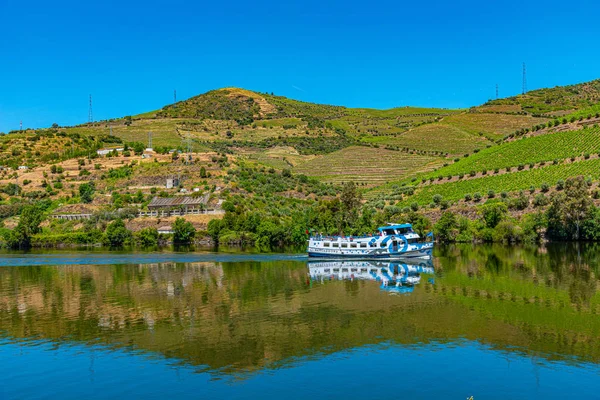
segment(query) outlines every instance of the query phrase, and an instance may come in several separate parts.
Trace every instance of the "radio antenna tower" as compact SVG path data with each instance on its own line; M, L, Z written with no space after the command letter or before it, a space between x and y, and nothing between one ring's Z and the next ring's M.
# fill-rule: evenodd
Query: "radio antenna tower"
M496 92L495 90L496 95L496 99L500 98L499 97L499 88L497 83L496 86Z
M23 129L22 119L20 122L20 131L24 130Z
M527 93L527 86L526 69L526 65L523 61L523 76L522 89L522 93L523 95Z
M88 123L93 123L93 119L92 102L92 96L90 93L89 98L89 104L88 119Z
M177 97L176 90L174 90L174 104L177 103Z

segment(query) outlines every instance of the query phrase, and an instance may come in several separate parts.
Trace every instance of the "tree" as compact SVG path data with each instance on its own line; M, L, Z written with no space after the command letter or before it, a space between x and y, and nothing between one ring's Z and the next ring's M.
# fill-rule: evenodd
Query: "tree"
M42 211L39 207L33 206L26 206L22 209L19 221L16 227L6 235L5 239L10 248L29 248L31 245L31 237L40 231L39 227L43 219Z
M480 206L479 212L483 219L487 228L494 228L503 220L507 213L507 205L504 203L487 203Z
M580 240L582 223L587 220L593 218L593 205L592 200L589 195L589 188L583 176L578 177L570 178L565 182L565 190L552 196L551 204L547 211L548 225L548 236L552 238L566 240Z
M454 240L458 234L458 225L456 215L450 211L445 211L442 215L434 227L434 231L438 239L443 242L448 242Z
M138 232L138 239L140 244L145 247L154 246L158 245L158 240L159 234L156 228L150 227L149 228L145 228Z
M361 196L357 191L355 183L351 181L344 184L340 198L341 203L342 219L340 228L342 229L353 226L356 221L358 217L358 209L361 203Z
M200 178L207 178L207 172L205 167L203 165L200 170Z
M81 185L80 184L79 190L80 198L83 203L91 203L93 199L93 196L95 192L95 184L92 182L88 182L90 183L85 183Z
M174 243L182 244L186 244L191 242L196 233L196 230L192 224L184 219L179 217L175 221L172 227L173 233L173 239Z
M122 219L118 219L110 223L107 227L105 233L105 243L112 247L119 247L128 242L131 238L131 232L126 228L124 223Z

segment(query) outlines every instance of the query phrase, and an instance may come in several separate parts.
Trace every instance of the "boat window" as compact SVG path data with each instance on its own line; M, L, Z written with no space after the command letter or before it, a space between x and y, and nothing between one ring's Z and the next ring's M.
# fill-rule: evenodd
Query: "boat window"
M361 249L362 248L366 248L367 247L367 243L363 243L365 242L361 243L360 244Z
M381 248L385 248L386 247L386 243L382 242L381 241L380 246Z
M346 243L341 243L341 247L343 248L347 248L348 246L348 244Z
M325 247L330 247L330 242L324 242L323 245Z
M339 273L339 268L334 268L333 271L335 273Z
M356 272L359 270L356 268L351 268L351 272Z
M327 268L325 270L324 268L324 273L328 273L331 271L329 270L331 269Z
M373 243L369 243L369 246L372 247L376 247L377 245L374 241Z
M407 239L407 241L409 244L416 243L417 243L419 239L417 238L409 238L411 239Z
M395 233L394 229L385 229L384 232L387 235L394 235Z
M352 248L357 248L357 243L351 243L350 246Z
M342 268L342 272L348 273L346 272L348 272L348 268Z
M339 243L335 242L333 242L332 245L332 247L339 247Z

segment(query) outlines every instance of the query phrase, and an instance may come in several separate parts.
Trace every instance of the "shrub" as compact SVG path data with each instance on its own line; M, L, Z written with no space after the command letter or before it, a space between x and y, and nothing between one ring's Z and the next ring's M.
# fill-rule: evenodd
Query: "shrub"
M536 207L541 207L547 205L550 201L543 193L539 193L534 199L533 201L533 205Z
M530 186L529 191L531 194L534 194L536 190L535 186Z
M495 191L493 190L489 190L487 196L488 194L488 198L490 198L490 199L495 197Z
M419 207L418 203L414 202L412 204L411 202L410 208L411 210L416 212L417 210L418 212Z
M521 191L518 197L512 199L509 203L509 208L518 210L522 210L526 209L529 205L529 198Z
M541 187L541 191L544 193L548 192L550 187L549 187L548 183L542 183Z
M481 201L482 197L482 195L480 193L476 192L475 194L474 192L473 198L475 202L477 202Z
M438 205L443 199L442 195L438 194L435 194L432 199L434 204Z
M95 192L95 186L93 182L88 182L90 183L85 183L79 186L79 193L81 202L86 203L91 203L93 199L93 196Z
M472 198L471 194L467 193L464 197L465 201L469 202L473 199Z
M559 190L563 190L565 186L565 181L561 179L561 180L558 181L556 185L556 189Z
M508 197L508 193L506 191L502 191L501 194L501 198L506 199Z

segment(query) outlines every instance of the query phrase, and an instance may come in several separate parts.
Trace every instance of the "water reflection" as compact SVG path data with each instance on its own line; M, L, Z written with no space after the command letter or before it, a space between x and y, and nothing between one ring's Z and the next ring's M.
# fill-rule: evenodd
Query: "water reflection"
M408 294L414 292L414 286L420 283L422 274L434 275L433 261L430 258L426 260L407 260L403 262L395 261L358 260L338 261L321 261L309 262L309 275L313 281L322 282L326 280L371 280L379 282L382 290L394 293ZM433 279L429 281L433 284Z
M310 262L287 259L175 262L111 265L38 265L0 268L0 335L11 343L28 343L40 340L58 344L100 345L165 357L218 374L234 374L281 367L304 357L320 358L327 354L386 342L404 346L418 346L424 343L454 343L464 340L473 340L497 350L549 359L600 363L600 317L599 271L600 249L594 246L549 246L542 248L463 245L437 248L433 264L416 265L403 262ZM390 297L389 291L411 295Z

